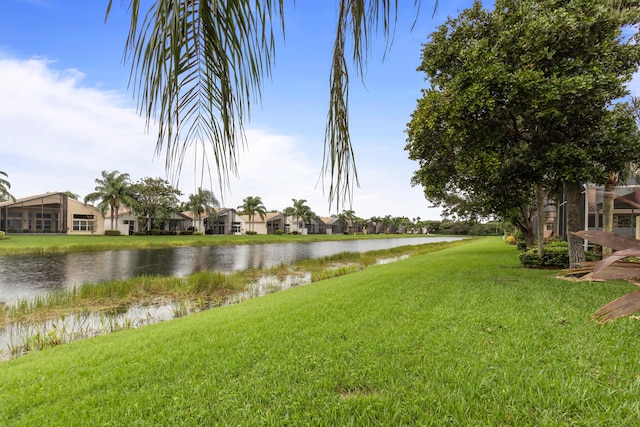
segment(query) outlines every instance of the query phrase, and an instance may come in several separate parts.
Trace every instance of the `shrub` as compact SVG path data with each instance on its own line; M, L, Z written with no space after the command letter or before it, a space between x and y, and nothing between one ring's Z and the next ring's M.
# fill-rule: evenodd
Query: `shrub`
M283 231L278 229L279 230L276 230L274 234L279 235L283 235Z
M104 235L107 236L120 236L121 234L122 233L118 230L105 230Z
M6 233L4 231L0 231L0 240L5 239L6 237Z
M531 268L542 267L570 268L568 244L567 245L549 246L545 246L544 255L540 258L537 248L532 248L527 251L520 254L520 261L522 266ZM588 261L593 260L593 255L589 252L585 252L585 256Z
M244 233L247 235L257 235L257 232L256 231L248 230Z
M539 267L543 265L543 261L541 257L540 257L538 253L537 248L533 248L529 250L524 252L519 255L520 262L523 267L534 268Z
M561 240L554 240L547 243L545 244L545 248L568 248L568 242Z
M516 241L515 237L512 235L510 235L506 237L504 241L505 241L505 243L512 245L516 245L517 242Z
M158 229L152 229L151 231L151 235L157 236L162 234L162 231Z
M144 231L138 231L133 233L134 236L145 236L148 234Z
M179 235L192 235L194 234L193 230L184 230L179 232Z

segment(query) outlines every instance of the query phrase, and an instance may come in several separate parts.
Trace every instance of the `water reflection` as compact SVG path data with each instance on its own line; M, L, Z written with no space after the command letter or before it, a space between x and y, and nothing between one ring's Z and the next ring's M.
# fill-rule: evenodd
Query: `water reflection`
M401 246L457 240L457 237L438 237L399 238L364 240L276 244L170 248L166 249L89 252L42 256L0 256L0 301L10 303L23 298L29 298L59 289L70 288L85 283L95 283L144 275L183 276L199 271L217 271L228 272L248 269L252 267L267 268L281 263L290 264L303 259L321 257L343 252L364 252Z

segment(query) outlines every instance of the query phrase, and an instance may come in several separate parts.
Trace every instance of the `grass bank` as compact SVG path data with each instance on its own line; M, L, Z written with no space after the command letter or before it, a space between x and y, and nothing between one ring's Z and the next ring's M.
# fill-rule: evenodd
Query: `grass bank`
M208 246L238 244L284 243L366 239L397 238L425 237L425 235L409 235L405 234L389 235L380 234L372 235L324 235L319 234L311 235L204 235L162 236L105 236L101 235L89 236L77 236L42 234L9 234L6 239L0 240L0 255L41 254L54 254L59 253L139 249L148 249L193 246Z
M635 288L626 283L574 283L553 279L554 272L520 269L515 249L492 237L386 265L372 266L356 273L164 323L74 343L0 363L0 425L500 425L635 425L640 417L639 399L638 321L629 318L601 328L587 321L598 306Z

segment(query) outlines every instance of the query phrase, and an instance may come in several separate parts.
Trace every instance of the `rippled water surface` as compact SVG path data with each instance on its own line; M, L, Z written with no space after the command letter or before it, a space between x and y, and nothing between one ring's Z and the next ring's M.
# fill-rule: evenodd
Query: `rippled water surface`
M59 289L68 288L85 283L95 283L144 275L184 276L199 271L218 271L227 272L243 270L253 267L270 267L281 263L290 264L306 258L317 258L343 252L364 252L401 246L457 240L461 238L436 236L432 237L398 238L323 242L193 247L169 248L165 249L88 252L41 256L0 256L0 301L10 303L22 298L29 298Z

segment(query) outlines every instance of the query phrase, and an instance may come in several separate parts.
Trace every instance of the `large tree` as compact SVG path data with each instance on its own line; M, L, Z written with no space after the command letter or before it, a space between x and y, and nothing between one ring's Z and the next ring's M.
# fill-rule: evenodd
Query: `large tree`
M424 185L426 197L439 203L455 191L467 193L494 213L535 203L535 191L563 184L567 199L568 230L579 230L579 201L583 182L602 182L605 170L616 170L640 151L636 141L631 148L628 140L608 141L602 138L604 127L610 125L612 103L626 94L624 83L629 81L638 64L638 46L621 41L621 27L638 21L637 13L614 13L603 0L497 0L493 11L484 10L479 2L449 21L432 34L423 51L423 60L419 69L425 72L430 83L408 126L408 148L411 157L421 163L414 177L414 183ZM571 264L575 265L583 256L580 239L570 239Z
M111 220L110 228L114 230L114 218L117 225L120 207L128 206L130 207L136 202L132 195L130 178L128 173L121 173L116 170L109 172L102 170L102 178L95 179L96 186L93 192L86 195L84 199L84 203L91 203L99 200L98 208L100 209L103 215L109 208Z
M146 177L135 183L131 189L135 202L132 207L133 212L137 215L140 220L145 222L145 227L147 231L151 231L153 227L157 227L161 223L168 221L174 213L178 212L179 204L179 197L182 193L170 184L167 180L160 178L154 178Z
M139 111L151 122L158 122L157 149L166 151L167 167L175 171L180 169L187 146L194 144L211 144L220 182L228 184L229 175L237 173L237 155L244 142L243 127L253 102L260 98L264 76L269 78L275 57L276 33L284 33L285 0L239 0L235 1L161 0L150 2L147 10L142 10L141 0L129 0L131 23L126 45L126 57L131 63L131 81L139 102ZM357 74L365 75L367 53L374 33L381 32L389 43L395 25L398 2L389 0L338 0L336 30L330 69L329 109L325 135L324 173L330 175L329 200L335 201L338 209L341 203L349 199L357 177L349 131L348 113L350 74L347 57L351 54ZM114 2L109 0L107 14ZM413 0L417 10L420 1Z
M266 208L263 203L259 196L249 196L243 199L243 204L236 208L244 215L249 216L250 230L254 231L254 219L256 214L258 214L262 220L266 215Z
M8 174L4 171L0 171L0 202L5 201L9 199L15 200L15 198L11 195L9 191L11 187L11 185L7 178L8 178Z

